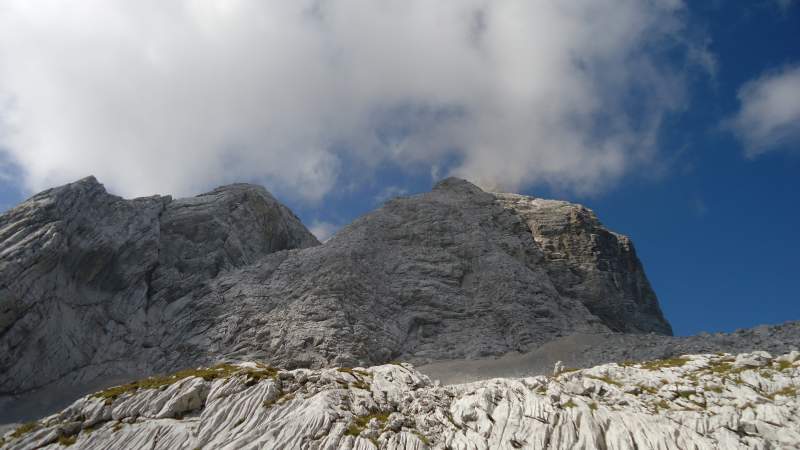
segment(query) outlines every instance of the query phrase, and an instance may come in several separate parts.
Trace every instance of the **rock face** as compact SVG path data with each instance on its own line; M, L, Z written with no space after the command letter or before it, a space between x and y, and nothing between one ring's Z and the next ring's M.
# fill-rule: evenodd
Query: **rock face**
M578 299L595 315L601 318L608 327L617 332L673 334L671 327L662 315L656 296L651 287L629 238L605 229L592 211L582 206L566 202L534 198L513 194L496 194L501 203L519 213L526 221L545 256L547 271L562 296Z
M441 387L408 365L385 365L365 369L275 370L254 363L195 370L112 389L80 399L63 411L4 434L0 446L9 450L42 448L55 450L70 444L82 449L134 448L173 449L215 448L222 449L258 448L367 449L552 449L656 450L661 449L747 449L798 448L800 441L800 352L775 357L763 351L745 355L709 354L623 365L612 364L576 371L562 368L553 376L490 380L471 384Z
M215 275L246 265L263 256L286 249L308 247L319 244L294 215L262 188L244 185L227 186L191 199L174 200L162 196L127 200L111 195L92 177L40 193L0 217L0 395L21 394L52 383L79 384L100 378L149 372L166 349L177 352L180 341L192 336L165 334L164 323Z
M354 222L321 246L293 214L262 188L248 185L230 185L191 199L156 197L127 200L108 194L93 177L39 194L0 217L0 395L6 395L5 412L22 403L12 398L47 387L53 393L78 384L97 387L117 380L221 361L258 360L283 368L370 365L395 359L415 361L484 357L534 349L554 339L576 333L606 333L612 331L671 333L628 239L605 230L590 211L576 205L485 192L464 180L444 179L430 193L394 200Z

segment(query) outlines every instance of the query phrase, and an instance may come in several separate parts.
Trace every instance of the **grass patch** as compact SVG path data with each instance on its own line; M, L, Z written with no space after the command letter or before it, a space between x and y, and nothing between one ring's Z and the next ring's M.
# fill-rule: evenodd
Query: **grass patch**
M413 435L414 433L426 446L430 446L431 444L430 440L424 435L417 431L413 431Z
M798 389L792 386L788 386L776 391L769 395L769 399L773 399L777 396L794 397L798 396Z
M575 372L581 369L577 368L571 367L567 367L567 368L560 369L562 370L556 375L556 377L567 374Z
M733 363L726 361L719 361L721 362L712 363L706 370L713 374L719 375L724 377L730 375L736 375L740 373L750 369L749 367L733 368Z
M15 439L19 438L39 428L40 426L38 422L34 421L35 422L29 422L21 425L15 429L11 436Z
M664 410L668 410L670 409L670 405L666 400L662 399L657 402L654 405L657 411Z
M564 408L573 408L577 406L578 405L574 403L572 399L570 399L563 405L561 406Z
M348 435L358 437L360 434L367 426L372 419L377 419L381 427L383 426L388 419L390 413L381 412L362 416L356 416L346 430L344 435Z
M672 358L656 360L649 361L640 363L641 368L651 370L659 370L665 368L680 367L684 365L691 360L687 358Z
M777 361L778 368L777 370L781 371L792 368L793 364L787 361L781 360L783 361Z
M351 386L357 388L365 390L370 390L370 384L364 381L360 380L357 381L352 383L351 382Z
M646 392L652 395L655 395L658 391L657 389L649 386L643 385L637 385L637 386L642 392Z
M603 382L607 384L613 385L619 387L623 386L620 382L616 381L611 378L607 376L603 376L583 375L587 378L598 380Z
M58 439L58 443L66 447L73 445L76 442L77 438L74 434L73 436L60 436Z
M191 377L198 377L210 381L221 378L227 378L238 375L245 375L247 379L246 385L251 386L266 378L276 379L277 375L277 369L261 365L255 369L236 366L229 364L221 364L209 368L187 369L165 376L155 376L114 387L95 393L93 397L106 399L106 404L110 404L121 395L130 392L134 392L140 389L160 389Z
M292 393L285 393L271 400L266 400L261 404L265 408L269 408L277 404L282 404L292 400L296 396Z

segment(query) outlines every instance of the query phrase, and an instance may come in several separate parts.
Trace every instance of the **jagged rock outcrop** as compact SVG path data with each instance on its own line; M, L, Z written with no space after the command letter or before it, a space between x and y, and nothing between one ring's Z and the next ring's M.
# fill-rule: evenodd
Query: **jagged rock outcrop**
M321 246L294 215L261 187L234 184L188 200L159 197L125 200L107 193L93 177L39 194L0 217L0 385L0 410L34 404L13 399L47 386L49 394L84 384L86 389L122 379L221 361L258 360L283 368L370 365L396 359L414 361L483 357L533 349L554 339L576 333L670 331L628 240L605 230L586 209L485 192L465 181L451 178L438 183L430 193L395 199L343 229Z
M253 363L194 370L111 389L80 399L60 413L21 426L1 437L0 447L11 450L64 448L67 444L86 449L302 448L323 449L552 449L656 450L661 449L748 449L799 448L800 436L800 352L774 357L765 351L739 355L709 354L621 365L611 364L580 370L560 369L554 376L498 379L463 385L441 387L408 365L385 365L365 369L277 370Z
M672 334L671 326L663 317L657 298L648 281L641 263L637 257L631 240L627 237L606 229L591 210L579 205L561 201L541 199L514 194L495 194L502 204L517 211L527 221L535 240L541 247L545 256L547 272L562 296L567 296L580 300L593 314L601 318L608 327L617 332L655 332L661 334Z
M206 281L224 271L243 266L277 251L319 244L294 215L262 188L248 185L229 185L195 198L176 200L159 196L127 200L109 194L91 177L40 193L0 217L0 395L19 395L54 383L55 393L67 386L111 378L145 374L155 369L152 362L163 358L165 351L179 351L180 342L193 334L165 334L164 322L206 285ZM9 411L15 406L7 396L5 404L0 400L0 410Z

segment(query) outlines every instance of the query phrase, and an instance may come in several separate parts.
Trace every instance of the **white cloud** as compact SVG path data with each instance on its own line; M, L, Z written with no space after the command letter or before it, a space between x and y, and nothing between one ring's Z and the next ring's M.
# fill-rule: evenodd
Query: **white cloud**
M400 186L390 185L381 190L374 198L376 202L381 204L391 199L398 197L404 196L408 194L408 190Z
M729 124L744 144L746 155L752 157L789 145L800 145L800 65L769 73L747 83L740 89L738 95L741 105L740 110Z
M794 1L795 0L775 0L779 8L784 12L788 11L789 8L793 5Z
M676 45L689 54L688 44L672 37L681 34L685 12L680 0L472 0L450 1L408 0L192 0L176 1L72 0L0 0L0 145L22 169L27 188L35 190L93 173L120 195L191 194L218 183L253 180L312 201L320 199L346 178L349 182L383 164L432 168L431 173L463 175L489 188L513 190L538 181L580 191L602 188L654 154L662 115L683 105L683 84L678 62L673 67L652 55Z
M321 242L323 242L327 240L336 233L341 226L328 222L323 221L315 220L309 228L310 232Z

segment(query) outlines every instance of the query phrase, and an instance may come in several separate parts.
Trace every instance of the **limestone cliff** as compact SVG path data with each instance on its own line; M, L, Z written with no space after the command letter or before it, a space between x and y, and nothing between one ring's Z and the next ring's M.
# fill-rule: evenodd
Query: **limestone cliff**
M579 206L505 194L490 194L465 181L451 178L438 183L430 193L395 199L352 223L321 245L292 213L261 187L233 184L193 198L152 197L128 200L111 195L92 177L38 194L0 217L0 397L0 409L13 417L15 408L34 405L33 394L49 400L72 389L85 391L125 379L221 361L257 360L282 368L370 365L395 360L420 362L494 356L517 351L529 351L555 339L576 333L603 333L612 331L671 333L629 240L605 229L589 211Z

